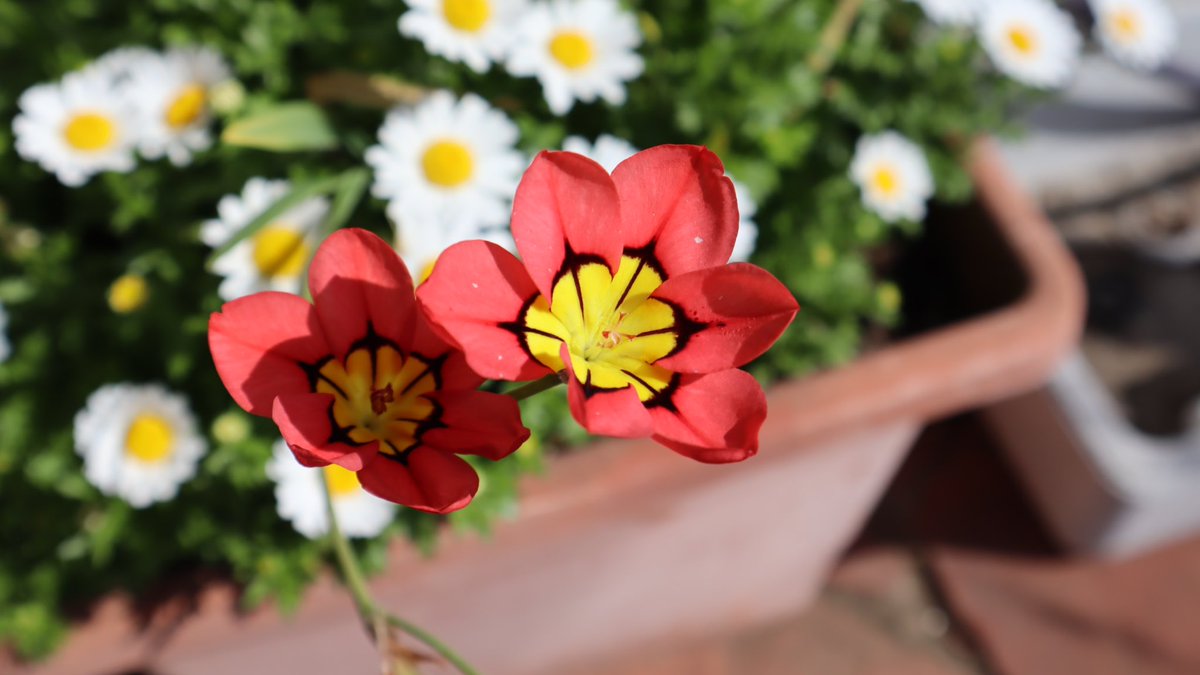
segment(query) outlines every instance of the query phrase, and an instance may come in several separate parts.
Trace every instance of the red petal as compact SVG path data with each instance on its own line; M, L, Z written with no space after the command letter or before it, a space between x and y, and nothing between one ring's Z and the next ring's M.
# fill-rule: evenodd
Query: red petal
M296 295L277 292L262 292L226 303L221 312L211 315L208 335L210 349L219 377L238 405L252 414L269 417L275 397L285 393L310 391L308 378L297 362L314 363L329 354L329 349L312 305Z
M422 442L438 449L453 453L478 455L491 460L500 460L519 448L530 437L530 431L522 424L520 411L516 400L508 396L480 391L437 391L426 395L441 406L442 412L440 421L447 426L431 429L422 436Z
M361 446L329 441L333 431L330 413L333 398L330 394L301 393L282 395L275 399L272 416L282 435L301 463L307 466L320 466L335 464L352 471L358 471L377 453L378 441Z
M467 462L452 454L424 446L418 446L409 454L406 463L378 454L358 475L361 485L369 492L383 499L419 510L442 514L458 510L469 504L478 490L479 480L474 470Z
M523 265L510 253L497 245L482 241L469 241L456 244L442 253L432 276L418 288L418 299L435 328L459 345L472 369L485 378L519 381L536 379L552 371L531 358L519 341L517 334L501 325L516 323L527 302L538 294Z
M654 440L679 453L705 463L725 463L741 461L757 453L759 430L767 415L766 400L761 387L751 375L741 370L732 369L704 375L682 375L679 385L672 396L670 406L651 408L654 425Z
M729 262L738 229L738 214L732 182L724 176L723 165L717 156L704 147L685 145L663 145L639 152L617 166L612 175L619 194L626 248L640 248L654 243L654 255L668 277Z
M574 368L566 344L561 347L561 354L570 376L568 383L568 399L573 418L591 434L624 438L635 438L649 436L653 430L653 421L650 414L639 398L632 385L619 390L611 391L587 390L575 375Z
M376 235L362 229L344 229L331 234L317 251L310 266L309 283L320 320L334 355L341 359L346 356L351 345L367 335L369 322L377 334L394 341L403 349L408 349L415 306L412 282L409 273L396 252Z
M664 300L680 308L691 321L705 326L686 341L681 351L656 362L659 366L679 372L705 373L735 368L749 362L769 349L791 322L799 308L795 299L783 284L765 270L745 262L699 270L669 279L653 292L651 297Z
M444 357L439 375L440 389L458 390L463 389L475 389L484 382L484 378L479 376L468 364L464 354L436 332L425 311L416 311L414 315L414 323L410 346L412 351L426 358L433 359Z
M513 204L512 231L517 247L533 281L547 298L551 297L555 278L563 268L567 245L574 254L600 256L616 274L623 248L617 191L610 176L600 165L582 155L566 152L541 152L526 171L516 191Z

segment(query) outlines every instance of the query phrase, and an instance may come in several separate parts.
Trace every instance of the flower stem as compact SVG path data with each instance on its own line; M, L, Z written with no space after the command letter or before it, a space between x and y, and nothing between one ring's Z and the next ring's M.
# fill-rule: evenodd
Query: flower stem
M478 675L477 671L452 649L425 630L380 608L371 597L362 568L349 541L340 528L327 485L323 491L330 527L329 533L344 583L352 597L361 620L382 654L386 659L397 659L388 642L385 626L396 628L425 644L464 675ZM410 664L401 662L401 672L414 672Z
M552 388L563 383L558 374L551 374L539 379L525 384L505 392L505 394L519 401L528 398L541 392Z
M807 58L806 64L815 76L823 76L830 68L838 51L845 42L864 0L838 0L838 4L819 36L816 47Z

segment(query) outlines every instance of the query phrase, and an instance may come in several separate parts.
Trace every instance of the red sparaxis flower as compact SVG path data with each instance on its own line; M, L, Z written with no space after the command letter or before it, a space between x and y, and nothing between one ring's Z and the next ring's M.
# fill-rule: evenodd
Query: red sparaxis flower
M417 297L437 328L462 347L473 370L488 378L528 381L552 372L569 373L569 404L575 419L592 433L625 437L651 436L671 449L704 462L737 462L757 452L757 434L766 414L765 396L753 377L737 368L766 351L793 319L799 305L782 284L766 271L749 264L727 264L736 237L738 217L733 188L717 156L697 146L660 146L636 154L616 168L611 177L595 162L571 152L542 152L520 182L514 201L512 229L523 262L495 245L480 241L459 243L443 253L431 277L418 290Z
M379 497L420 510L445 514L468 505L478 488L478 475L458 454L473 454L497 461L511 453L528 438L515 399L475 390L484 380L470 369L462 354L433 333L415 301L411 276L397 254L375 235L363 230L347 229L332 234L317 251L308 274L314 302L286 293L264 292L231 301L210 318L209 343L218 374L235 401L249 413L272 418L299 461L308 466L335 464L356 472L363 488Z

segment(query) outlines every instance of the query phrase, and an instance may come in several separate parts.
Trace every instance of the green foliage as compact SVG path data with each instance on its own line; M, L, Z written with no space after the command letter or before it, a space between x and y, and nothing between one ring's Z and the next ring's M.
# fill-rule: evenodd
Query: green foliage
M295 606L327 557L321 543L305 540L277 516L264 466L277 433L271 423L236 412L213 370L204 341L208 314L221 306L197 226L215 213L216 201L256 175L291 178L297 187L335 197L326 227L355 226L385 230L382 202L362 199L368 180L361 158L382 119L381 111L334 104L321 108L303 101L311 75L337 70L387 76L395 83L478 93L512 114L528 152L556 146L566 134L615 133L642 147L671 142L703 143L714 149L758 200L759 244L754 260L779 276L795 293L804 309L777 348L753 367L765 381L853 359L866 324L895 322L903 307L897 288L875 277L867 253L919 228L910 222L898 231L862 206L846 172L856 139L863 133L895 128L925 148L941 200L968 198L971 183L958 162L971 137L1004 127L1003 113L1019 89L983 69L980 48L968 33L930 27L913 2L867 0L829 72L819 78L804 66L835 0L648 0L635 6L644 35L645 75L629 85L626 106L578 105L565 119L550 116L535 80L512 78L497 67L485 76L432 56L395 31L402 4L383 0L149 0L141 3L98 0L0 0L0 59L6 68L0 92L0 289L15 353L0 369L0 585L0 638L28 657L47 654L64 634L63 611L113 588L144 589L168 572L215 565L244 584L246 605L272 600L285 609ZM15 155L10 125L20 93L122 45L168 46L198 43L214 46L229 58L244 89L225 92L217 106L229 117L222 143L183 168L142 160L133 172L98 176L74 190ZM72 442L72 419L90 393L106 383L159 381L187 395L211 445L197 475L174 500L140 510L101 495L85 480ZM535 438L510 461L476 463L484 487L472 507L448 518L454 528L487 532L496 517L514 514L520 474L539 471L544 448L583 443L587 436L570 420L562 390L555 390L522 404ZM431 552L442 519L405 510L382 537L359 544L369 571L384 568L389 541L406 537ZM104 295L113 279L127 272L143 275L151 285L149 304L130 315L114 315Z

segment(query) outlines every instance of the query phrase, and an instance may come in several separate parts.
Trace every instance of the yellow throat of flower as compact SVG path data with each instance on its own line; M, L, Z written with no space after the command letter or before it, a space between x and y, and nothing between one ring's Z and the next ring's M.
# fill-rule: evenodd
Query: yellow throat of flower
M454 140L443 139L432 143L423 153L421 163L426 179L435 185L445 188L459 187L470 179L474 170L474 162L470 149L462 143Z
M179 130L196 122L206 110L208 97L206 89L200 84L192 83L180 89L166 109L165 119L169 127L175 130Z
M309 246L302 234L289 227L281 225L269 225L256 234L253 239L253 261L258 272L262 277L267 279L300 277L309 256Z
M458 30L471 33L478 32L487 24L491 16L491 7L488 0L444 0L442 8L444 18L450 26Z
M86 152L96 152L101 151L109 147L115 142L117 134L117 126L112 119L102 114L93 112L83 112L72 116L63 129L63 135L68 145L77 151Z
M164 417L151 413L142 413L134 418L127 431L125 441L125 450L128 455L146 463L157 463L168 459L173 448L175 435L172 426Z
M549 50L554 59L564 67L570 70L576 70L586 67L594 60L594 47L592 42L586 34L578 31L564 31L555 35L549 42Z

